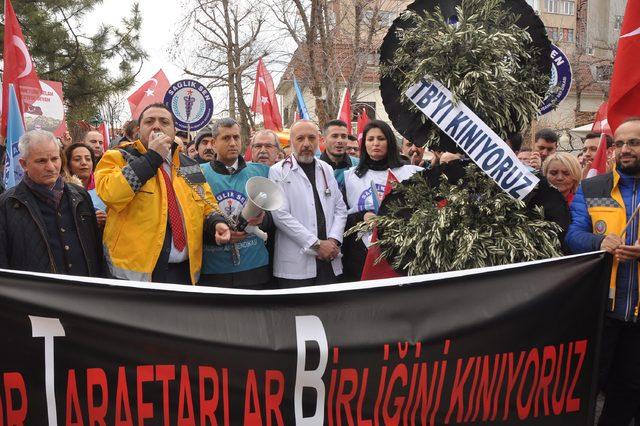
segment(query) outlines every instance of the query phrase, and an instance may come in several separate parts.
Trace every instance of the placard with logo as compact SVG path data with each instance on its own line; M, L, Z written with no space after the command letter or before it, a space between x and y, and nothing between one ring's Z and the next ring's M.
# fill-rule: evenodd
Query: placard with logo
M206 87L197 81L188 79L181 80L171 85L167 91L164 98L164 104L173 112L175 119L175 127L184 131L196 131L207 125L210 121L213 114L214 106L212 96Z
M548 93L540 109L540 115L545 115L554 109L568 96L572 82L572 69L569 60L559 47L552 44L551 55L552 64L551 71L551 79Z

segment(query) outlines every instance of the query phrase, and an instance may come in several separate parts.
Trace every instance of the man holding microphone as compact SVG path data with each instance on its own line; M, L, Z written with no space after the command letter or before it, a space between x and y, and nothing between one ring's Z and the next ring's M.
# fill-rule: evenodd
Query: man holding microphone
M147 106L140 115L140 139L106 152L95 173L97 193L108 207L103 240L105 251L111 274L118 278L143 281L195 284L199 279L202 260L203 237L210 244L226 244L230 238L230 230L221 214L197 162L182 154L174 143L175 133L174 120L172 114L165 105L159 103Z

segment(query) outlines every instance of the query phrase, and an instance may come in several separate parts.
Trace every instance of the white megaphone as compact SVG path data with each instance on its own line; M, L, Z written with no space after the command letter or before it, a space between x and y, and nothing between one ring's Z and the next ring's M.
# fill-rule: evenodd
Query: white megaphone
M237 231L243 231L253 234L266 241L268 236L264 231L260 230L257 226L249 225L247 221L260 215L264 211L273 211L278 209L283 205L284 195L280 187L272 181L263 177L256 176L249 179L246 184L245 189L248 199L238 219Z

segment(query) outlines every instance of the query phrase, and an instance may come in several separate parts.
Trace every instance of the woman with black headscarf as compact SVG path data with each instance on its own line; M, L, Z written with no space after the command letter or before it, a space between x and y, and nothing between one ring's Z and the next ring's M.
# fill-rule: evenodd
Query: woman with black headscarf
M388 182L400 182L411 177L415 173L422 170L420 166L406 165L402 162L394 133L389 125L383 121L373 120L365 126L361 141L361 153L359 165L345 172L345 200L348 210L346 230L363 221L372 219L377 213ZM344 277L346 281L360 281L368 247L371 243L371 233L359 233L347 237L344 242L343 252Z

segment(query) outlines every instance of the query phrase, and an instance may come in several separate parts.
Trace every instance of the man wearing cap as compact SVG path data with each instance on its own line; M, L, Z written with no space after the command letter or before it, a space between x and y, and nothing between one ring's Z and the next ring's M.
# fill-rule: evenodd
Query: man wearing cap
M198 164L184 154L174 141L175 131L173 115L164 104L156 103L145 107L140 116L140 139L128 144L121 145L120 149L107 151L98 166L95 173L97 193L108 207L103 240L105 254L112 275L120 279L188 284L194 284L198 281L201 269L203 241L225 245L231 237L229 228L220 212Z
M214 161L201 165L203 172L223 214L232 222L236 221L245 205L250 201L245 188L248 180L257 176L268 178L269 167L257 162L245 163L244 158L240 155L242 144L239 124L233 118L224 118L215 122L211 127L212 142L218 157ZM202 273L200 284L232 288L255 289L263 289L270 279L269 256L265 243L255 235L232 230L230 244L221 245L205 244L204 248ZM263 231L270 232L274 229L271 214L266 212L254 220L249 220L250 225L259 225Z
M195 146L197 151L197 155L194 159L200 164L204 164L209 162L215 160L215 153L213 145L213 139L211 127L207 126L197 133L195 139Z

